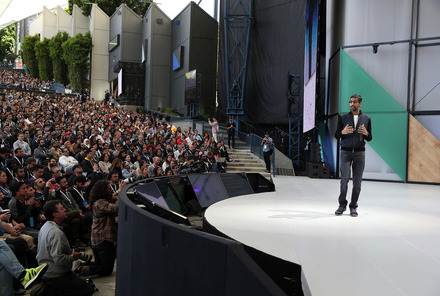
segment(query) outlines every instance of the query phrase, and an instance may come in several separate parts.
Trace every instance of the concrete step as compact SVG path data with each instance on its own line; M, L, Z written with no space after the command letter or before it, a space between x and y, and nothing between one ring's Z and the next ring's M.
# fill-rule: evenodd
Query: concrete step
M250 150L251 149L243 149L241 150L228 150L228 153L231 154L250 154L248 153L252 154Z
M251 149L243 149L241 150L228 150L228 153L231 154L237 155L248 154L252 154L250 150Z
M248 158L244 158L242 157L236 158L231 156L231 158L235 161L233 162L249 163L263 163L258 159Z
M266 173L264 161L259 158L252 153L249 147L245 146L243 142L236 141L235 148L228 149L229 157L235 160L232 162L228 162L226 169L226 172L238 172L259 173L267 179L272 180L270 173Z
M261 173L265 172L265 168L257 167L256 168L250 167L228 167L230 166L226 167L226 172L248 172L257 173Z
M228 168L239 167L248 167L252 168L257 167L261 168L262 166L264 169L265 165L264 167L261 163L248 163L232 162L228 162L227 165Z
M230 159L231 158L238 162L248 162L250 163L261 162L257 159L255 159L251 157L237 157L233 155L230 155Z

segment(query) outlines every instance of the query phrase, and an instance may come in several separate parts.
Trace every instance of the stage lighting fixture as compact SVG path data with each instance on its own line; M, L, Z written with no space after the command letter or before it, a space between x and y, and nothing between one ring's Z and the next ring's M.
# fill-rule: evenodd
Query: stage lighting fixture
M373 49L373 54L376 54L378 51L378 47L379 45L378 44L374 44L372 45Z

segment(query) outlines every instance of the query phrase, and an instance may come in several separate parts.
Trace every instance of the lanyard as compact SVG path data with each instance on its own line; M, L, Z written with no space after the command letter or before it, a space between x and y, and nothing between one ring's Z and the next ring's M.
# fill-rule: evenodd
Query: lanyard
M75 209L72 202L64 192L60 190L60 192L65 198L66 199L68 200L70 204L72 209L75 210Z
M73 188L81 197L84 203L85 201L85 200L82 193L81 194L79 190L77 190L74 186Z
M23 163L15 156L14 158L17 160L21 167L22 166L23 168Z
M117 184L113 185L110 184L111 187L114 193L116 193L118 188L117 189Z

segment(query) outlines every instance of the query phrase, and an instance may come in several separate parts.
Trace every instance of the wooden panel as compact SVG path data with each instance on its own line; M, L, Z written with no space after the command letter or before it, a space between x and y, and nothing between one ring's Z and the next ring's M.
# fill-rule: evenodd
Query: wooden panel
M440 183L440 141L435 137L416 119L410 115L409 124L409 136L408 159L408 181L419 182Z

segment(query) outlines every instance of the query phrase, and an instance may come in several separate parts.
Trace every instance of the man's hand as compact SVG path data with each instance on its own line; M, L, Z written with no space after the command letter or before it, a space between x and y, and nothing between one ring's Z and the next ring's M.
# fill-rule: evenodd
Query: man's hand
M30 206L35 205L36 202L34 198L31 198L27 200L26 203L26 204Z
M349 134L353 133L354 129L353 131L353 127L347 124L343 130L342 129L342 134L345 135L345 134Z
M120 190L125 186L127 185L124 181L120 181L119 184L119 190Z
M366 136L369 134L367 130L364 125L365 124L363 124L359 127L358 132Z
M73 248L72 250L72 254L71 254L74 260L77 260L81 258L81 252L76 252Z
M7 221L9 220L11 216L10 212L6 212L6 213L0 215L0 220L3 221Z

